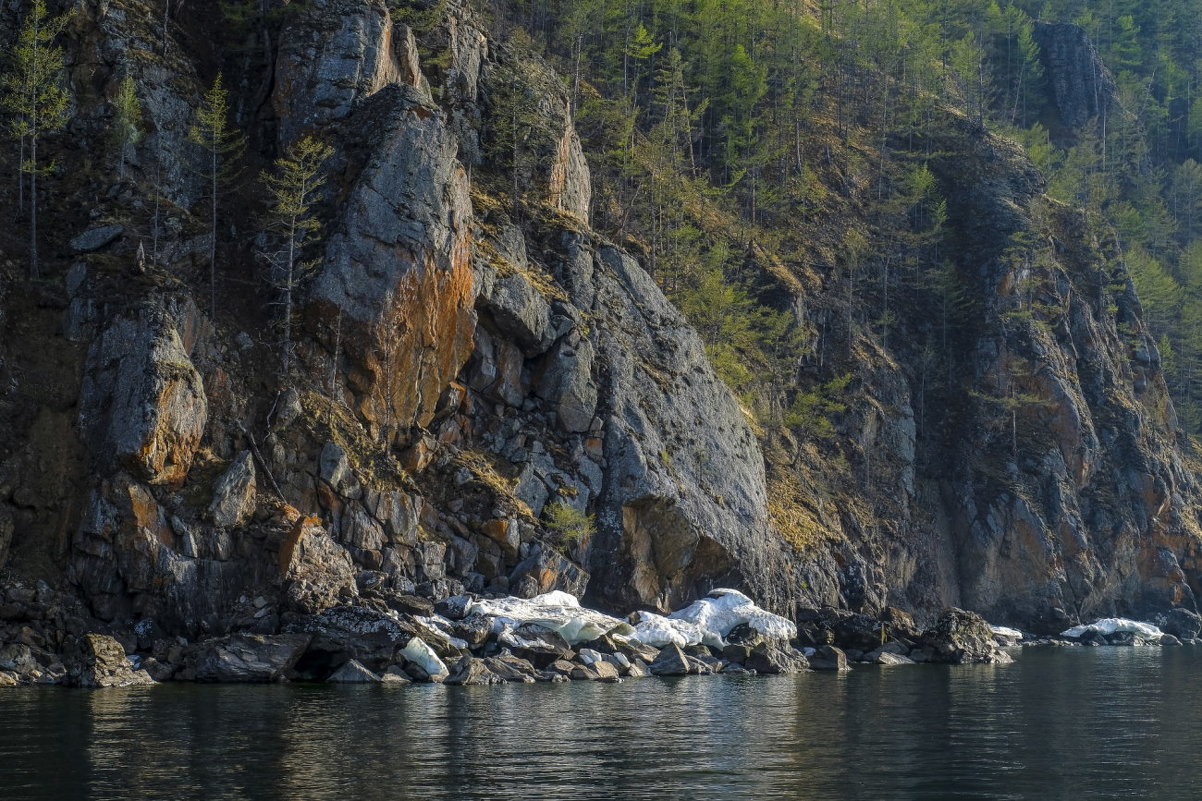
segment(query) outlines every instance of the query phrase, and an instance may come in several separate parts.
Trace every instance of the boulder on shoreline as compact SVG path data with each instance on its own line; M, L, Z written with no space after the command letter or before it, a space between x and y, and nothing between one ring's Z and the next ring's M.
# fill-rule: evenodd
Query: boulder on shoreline
M1013 660L1000 646L1159 646L1200 644L1195 637L1178 637L1148 622L1109 618L1074 627L1058 635L1036 637L1015 629L989 625L979 615L952 607L922 633L901 610L885 608L876 617L836 609L800 610L796 640L772 636L773 616L750 603L744 595L720 590L671 616L637 612L628 622L581 606L574 596L557 591L530 599L453 596L434 603L398 595L399 602L364 596L354 605L333 606L315 613L286 615L282 634L233 633L192 644L140 623L137 631L110 636L90 632L66 637L63 657L50 650L53 637L22 628L19 641L0 642L0 686L59 683L90 687L121 686L171 680L213 682L326 681L333 683L375 683L444 682L452 685L572 680L608 681L649 676L790 674L806 670L847 671L854 662L887 666L921 663L1006 663ZM1157 622L1189 636L1202 621L1190 610L1173 609L1154 617ZM657 649L644 640L661 638L666 642ZM804 654L796 646L809 642Z
M126 655L124 648L112 637L91 632L78 638L69 656L68 681L74 686L89 688L118 687L155 684L154 679L144 670L136 670Z
M354 659L350 659L325 680L329 683L377 683L381 682L381 677L368 669L361 663Z
M1006 664L1013 661L1012 657L1000 648L994 640L993 632L989 625L980 615L953 607L944 612L935 624L921 635L919 644L927 657L926 661L959 664L983 663L988 664Z
M809 665L812 670L844 672L851 670L846 654L842 649L829 645L817 646L814 653L808 657Z
M192 650L181 678L204 682L220 682L231 683L280 681L286 679L288 671L297 663L312 640L311 635L295 633L274 635L248 634L235 634L202 642Z

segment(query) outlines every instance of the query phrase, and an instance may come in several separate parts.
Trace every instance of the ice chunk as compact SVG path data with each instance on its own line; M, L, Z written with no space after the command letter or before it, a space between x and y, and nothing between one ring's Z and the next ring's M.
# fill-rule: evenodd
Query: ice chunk
M413 637L401 652L405 659L418 665L430 676L445 675L449 673L447 667L428 644L418 637Z
M747 596L735 590L727 589L717 589L710 593L709 597L698 600L689 606L669 615L669 619L691 622L702 630L702 641L708 646L722 648L725 644L725 638L737 625L746 624L767 637L775 639L791 639L796 636L796 627L791 621L760 608Z
M1152 624L1123 618L1106 618L1087 625L1075 626L1061 633L1063 637L1078 638L1091 631L1107 636L1120 632L1133 632L1147 638L1157 638L1163 636L1163 632L1156 626Z
M1023 633L1019 630L1012 628L1001 626L992 625L990 626L992 633L996 636L1011 639L1021 640L1023 637Z

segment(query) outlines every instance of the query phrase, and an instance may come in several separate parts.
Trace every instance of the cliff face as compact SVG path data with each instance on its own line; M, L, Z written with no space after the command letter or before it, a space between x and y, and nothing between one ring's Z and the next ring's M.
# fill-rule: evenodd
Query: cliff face
M1105 120L1106 116L1118 106L1115 100L1117 90L1114 82L1084 29L1075 24L1036 22L1032 33L1040 48L1041 56L1050 84L1049 91L1057 119L1053 128L1058 139L1066 139L1095 119Z
M561 81L544 65L489 37L471 11L454 5L411 31L382 1L316 0L286 15L264 48L247 54L271 79L243 90L237 113L258 161L312 131L336 145L322 208L325 242L300 306L296 373L282 375L261 267L254 258L253 203L234 192L226 204L215 319L207 316L207 232L187 211L201 191L182 167L189 113L214 67L201 12L185 9L164 39L147 6L128 0L89 4L67 35L76 115L50 214L55 232L48 281L22 281L19 243L3 234L3 460L0 464L0 566L77 590L91 614L117 628L140 622L164 633L274 632L290 617L351 599L568 590L609 608L675 608L717 586L743 586L764 605L789 613L799 604L908 607L925 614L958 604L1004 621L1055 628L1071 618L1194 604L1200 556L1195 480L1179 448L1159 362L1116 249L1073 211L1043 197L1040 179L1019 150L947 113L932 138L932 169L949 202L958 302L970 319L934 355L962 379L927 392L931 335L948 298L920 291L887 348L843 331L857 378L835 442L822 448L758 426L712 370L700 339L633 255L589 227L592 180ZM541 89L534 106L520 205L487 172L484 129L501 115L507 73L526 69ZM101 152L109 100L127 71L138 77L148 130L124 182L84 156ZM167 185L162 257L140 274L132 270L152 207L140 180ZM121 235L91 252L72 252L70 237L103 224L121 225ZM832 288L820 277L799 281L789 303L810 314Z

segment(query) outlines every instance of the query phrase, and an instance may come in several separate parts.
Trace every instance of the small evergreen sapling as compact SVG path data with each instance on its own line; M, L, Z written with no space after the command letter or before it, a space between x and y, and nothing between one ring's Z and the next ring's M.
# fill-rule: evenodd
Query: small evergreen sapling
M141 106L137 96L136 87L132 76L126 75L120 85L117 97L114 102L114 122L112 134L115 147L117 151L119 168L118 173L120 178L125 178L126 166L133 149L142 139L142 117Z
M283 375L291 374L294 361L292 325L295 292L303 279L316 266L316 261L304 261L302 257L306 247L315 243L320 231L320 223L313 211L325 179L322 169L333 152L332 146L306 135L275 162L273 170L262 174L262 180L270 196L266 224L267 232L277 245L275 249L262 254L269 267L269 281L279 294L279 303L283 307L281 323L282 333Z
M210 227L211 237L209 258L210 266L210 317L215 317L216 296L216 255L219 200L221 189L236 178L235 165L245 149L245 138L229 121L229 94L222 84L222 76L219 72L210 89L205 93L193 124L189 130L189 140L202 151L203 160L200 171L207 183L210 196Z

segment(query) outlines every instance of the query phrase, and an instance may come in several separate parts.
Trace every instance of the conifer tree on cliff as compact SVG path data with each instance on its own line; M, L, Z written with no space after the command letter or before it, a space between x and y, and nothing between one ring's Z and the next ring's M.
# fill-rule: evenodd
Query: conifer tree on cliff
M295 289L316 263L302 260L305 248L314 243L320 230L320 223L314 212L314 205L325 182L322 168L333 152L332 146L306 135L276 161L273 170L262 174L262 180L270 196L266 230L274 238L277 248L262 255L270 270L269 282L279 293L279 302L282 307L282 326L283 376L291 374L294 360L292 333L292 322Z
M43 136L60 130L68 120L69 96L62 86L65 76L63 50L51 44L69 20L70 13L50 18L43 0L33 0L11 55L11 69L0 78L0 105L12 115L9 127L10 134L20 141L19 180L23 191L25 176L29 176L30 202L30 276L36 278L40 273L37 230L38 218L38 177L53 171L53 164L39 160L39 141Z
M126 74L120 85L118 95L113 104L114 110L113 128L111 133L114 146L117 151L119 168L119 177L124 178L131 151L142 138L142 116L140 103L137 96L136 87L133 77Z
M211 87L205 94L197 111L195 120L189 131L189 139L202 150L203 159L200 171L208 186L210 205L210 317L215 318L216 294L216 258L219 200L221 189L236 177L235 166L245 147L245 138L229 121L229 102L228 91L222 86L222 76L219 72Z

